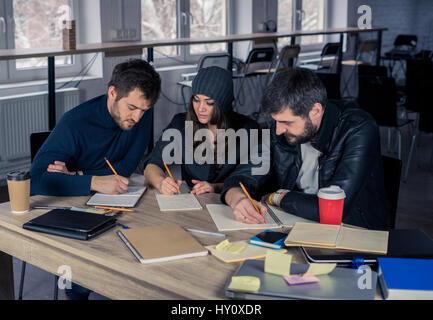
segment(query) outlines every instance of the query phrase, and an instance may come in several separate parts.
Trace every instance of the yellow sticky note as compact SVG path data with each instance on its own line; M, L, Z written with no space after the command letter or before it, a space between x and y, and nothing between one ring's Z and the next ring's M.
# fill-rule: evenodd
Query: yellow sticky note
M288 255L274 250L267 250L267 253L265 261L265 265L264 269L266 273L269 273L277 275L286 276L290 276L290 270L292 255Z
M258 277L250 276L233 276L231 280L230 284L228 287L229 290L242 292L246 292L253 293L258 291L260 287L260 280Z
M221 251L227 251L227 249L230 245L230 243L228 239L226 239L224 240L217 245L215 246L216 250Z
M312 275L316 276L320 275L324 275L328 274L334 270L336 266L336 263L311 263L308 269L304 275Z
M220 243L214 248L219 251L223 251L234 254L237 254L243 251L246 247L246 245L242 243L230 243L228 239L226 239Z

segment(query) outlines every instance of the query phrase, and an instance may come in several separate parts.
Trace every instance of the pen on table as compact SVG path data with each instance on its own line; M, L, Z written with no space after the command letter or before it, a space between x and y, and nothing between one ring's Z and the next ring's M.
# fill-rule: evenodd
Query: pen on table
M102 209L114 210L123 211L131 212L133 211L132 209L120 208L116 207L102 206L94 206L95 208Z
M107 158L104 157L105 160L112 171L115 175L119 175L117 173Z
M255 204L248 192L242 183L241 181L240 183L239 183L243 191L246 195L254 207L256 211L260 214L260 210L258 208Z
M171 178L174 182L176 184L177 184L175 179L173 177L166 163L164 162L163 162L166 169ZM178 192L179 194L181 193L179 187L177 187Z
M213 232L202 230L186 228L187 231L189 232L193 232L205 234L217 236L224 237L225 239L226 235L221 233Z
M53 206L33 206L32 209L58 209L67 210L71 209L71 207L67 207Z

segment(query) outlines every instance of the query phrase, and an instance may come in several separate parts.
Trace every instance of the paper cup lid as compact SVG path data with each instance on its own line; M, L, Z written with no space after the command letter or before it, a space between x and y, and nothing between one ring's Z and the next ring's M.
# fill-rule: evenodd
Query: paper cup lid
M331 186L324 188L319 189L317 196L320 198L330 200L337 200L344 199L346 196L344 190L340 188L341 187L335 185L331 185Z
M13 171L8 173L7 176L7 180L12 181L21 181L30 179L30 174L28 171L16 170L18 171Z

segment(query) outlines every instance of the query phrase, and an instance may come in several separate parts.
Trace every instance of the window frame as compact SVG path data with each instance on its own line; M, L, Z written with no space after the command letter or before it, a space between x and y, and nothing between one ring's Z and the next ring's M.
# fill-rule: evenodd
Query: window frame
M292 31L302 31L302 26L303 6L303 0L293 0L292 13ZM315 51L320 51L325 44L325 43L329 42L329 35L323 35L323 42L319 42L307 44L302 44L302 53L314 52ZM326 0L322 0L325 1L323 14L324 24L323 29L327 29L330 23L328 13L330 8L328 7L332 5L332 1ZM296 43L301 45L301 37L296 37ZM277 20L278 18L278 0L277 1Z
M176 55L167 57L165 56L157 56L154 54L155 63L162 67L168 66L181 63L186 64L196 64L200 58L204 53L191 54L189 44L184 46L178 46ZM193 16L190 11L190 0L176 0L176 14L177 38L190 38L191 18ZM232 24L233 14L231 9L233 0L225 0L226 14L226 34L228 35L232 33ZM226 46L226 50L207 52L206 53L227 53L227 45Z
M7 37L7 19L5 7L5 2L0 2L0 16L1 22L0 29L1 27L0 34L0 49L7 49L7 45L6 41ZM0 61L0 81L3 81L8 79L8 61Z
M16 68L16 60L8 60L6 63L7 75L6 79L1 78L0 81L4 82L6 80L7 82L40 80L48 78L48 66L30 68L22 70ZM73 63L70 65L55 65L55 73L56 77L61 76L71 76L79 73L83 65L83 59L82 55L72 55L72 59ZM13 10L13 0L4 0L5 9L5 13L8 26L6 34L6 46L11 49L15 47L14 43ZM79 16L79 9L78 0L70 0L74 18L76 21ZM76 31L77 43L79 43L79 23L76 23L77 29Z

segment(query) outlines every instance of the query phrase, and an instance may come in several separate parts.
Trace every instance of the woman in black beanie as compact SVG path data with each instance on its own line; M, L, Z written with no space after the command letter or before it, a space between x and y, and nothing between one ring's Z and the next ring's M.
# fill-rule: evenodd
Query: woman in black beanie
M224 180L233 172L240 161L240 142L236 138L236 150L229 148L227 140L224 144L224 150L218 150L217 135L217 129L232 129L236 131L242 128L246 129L249 137L249 129L258 129L257 123L242 115L232 111L232 103L234 99L232 77L229 71L218 67L201 68L192 83L192 94L187 112L175 115L171 122L165 130L176 129L182 135L182 145L174 149L171 141L164 141L161 136L152 152L152 154L144 172L145 179L162 194L171 195L177 193L181 180L174 182L171 178L164 174L164 156L168 151L163 152L165 147L172 150L176 149L181 156L181 165L182 177L191 189L191 193L196 194L211 192L220 193L223 187ZM214 139L212 148L203 150L203 141L194 141L193 138L200 129L208 129ZM197 163L195 155L198 153L204 156L206 163ZM236 152L236 163L228 161L228 155ZM217 159L223 153L226 158L223 162ZM193 135L188 135L188 128L192 131ZM207 154L210 149L212 154Z

